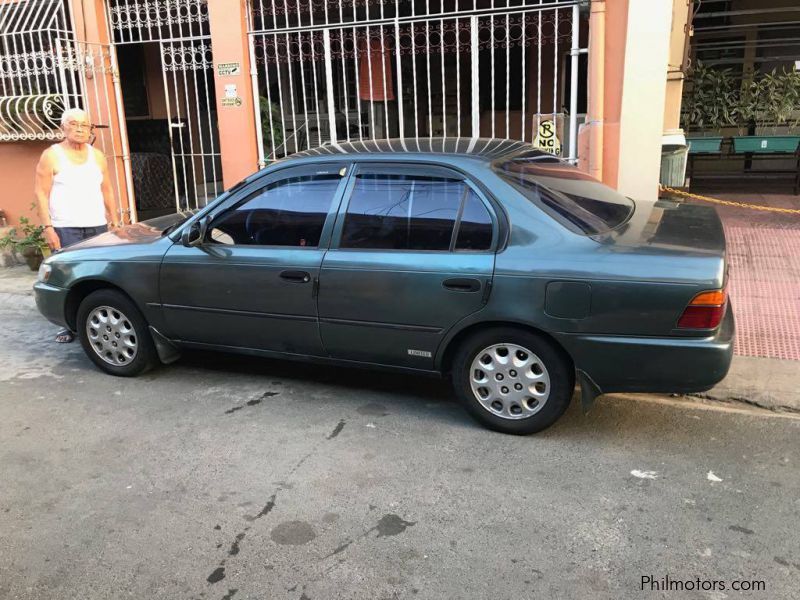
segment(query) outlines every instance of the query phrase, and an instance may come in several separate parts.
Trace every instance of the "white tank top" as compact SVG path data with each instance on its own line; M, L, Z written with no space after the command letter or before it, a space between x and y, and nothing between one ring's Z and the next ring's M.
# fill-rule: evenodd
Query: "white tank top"
M58 171L54 176L49 202L51 220L54 227L93 227L105 225L106 221L104 202L101 188L103 176L94 154L94 149L89 144L87 160L81 164L76 164L70 160L62 146L57 144L53 146L57 159Z

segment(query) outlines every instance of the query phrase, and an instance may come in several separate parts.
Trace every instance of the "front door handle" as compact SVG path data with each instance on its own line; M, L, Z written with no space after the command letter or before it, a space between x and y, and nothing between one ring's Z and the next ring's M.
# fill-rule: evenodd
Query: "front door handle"
M303 271L288 270L280 272L280 278L287 281L294 283L307 283L311 280L310 273Z
M444 280L443 287L451 291L466 292L476 292L480 290L482 285L480 280L469 278L452 278Z

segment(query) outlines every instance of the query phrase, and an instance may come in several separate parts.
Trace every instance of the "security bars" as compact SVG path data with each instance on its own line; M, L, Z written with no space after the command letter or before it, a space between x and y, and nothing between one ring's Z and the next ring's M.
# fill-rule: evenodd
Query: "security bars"
M65 92L58 77L58 62L54 49L54 39L59 37L67 39L72 37L71 23L64 0L0 0L0 142L35 140L59 140L58 120L64 107L63 96Z
M176 210L180 210L202 207L223 191L221 160L217 120L212 52L207 2L202 0L109 0L108 17L115 45L151 43L158 43L168 120Z
M249 23L254 100L262 115L257 124L261 164L317 145L398 137L424 141L437 137L496 137L534 142L544 121L552 121L551 131L564 130L564 62L570 59L569 114L569 145L561 155L576 159L579 16L579 0L250 0Z

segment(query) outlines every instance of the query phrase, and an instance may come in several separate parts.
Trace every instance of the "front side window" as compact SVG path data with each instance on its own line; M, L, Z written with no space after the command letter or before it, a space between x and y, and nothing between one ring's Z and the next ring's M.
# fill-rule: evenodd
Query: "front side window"
M215 243L239 245L318 247L323 227L341 179L336 172L328 174L298 175L285 178L271 183L250 195L243 201L214 220L209 228L209 241Z
M543 208L547 212L582 233L589 235L601 234L610 231L628 220L634 209L633 201L568 164L541 152L525 152L497 161L492 166L498 175L517 189L528 199Z
M413 174L382 174L360 173L356 177L345 218L340 248L431 251L447 251L452 249L456 228L466 215L465 231L459 230L457 249L486 250L491 246L492 232L491 220L485 207L463 180Z

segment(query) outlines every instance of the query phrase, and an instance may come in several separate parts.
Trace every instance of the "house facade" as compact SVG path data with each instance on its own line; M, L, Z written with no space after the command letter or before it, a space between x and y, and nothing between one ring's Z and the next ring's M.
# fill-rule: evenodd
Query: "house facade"
M494 137L527 141L575 163L599 179L633 197L656 197L663 143L681 143L680 102L686 63L688 0L230 0L0 0L0 28L0 207L10 224L31 213L34 165L43 149L59 140L58 121L65 107L87 109L95 126L95 144L108 155L121 214L136 221L177 209L200 207L247 175L273 161L320 144L403 137L408 145L431 144L437 137Z

